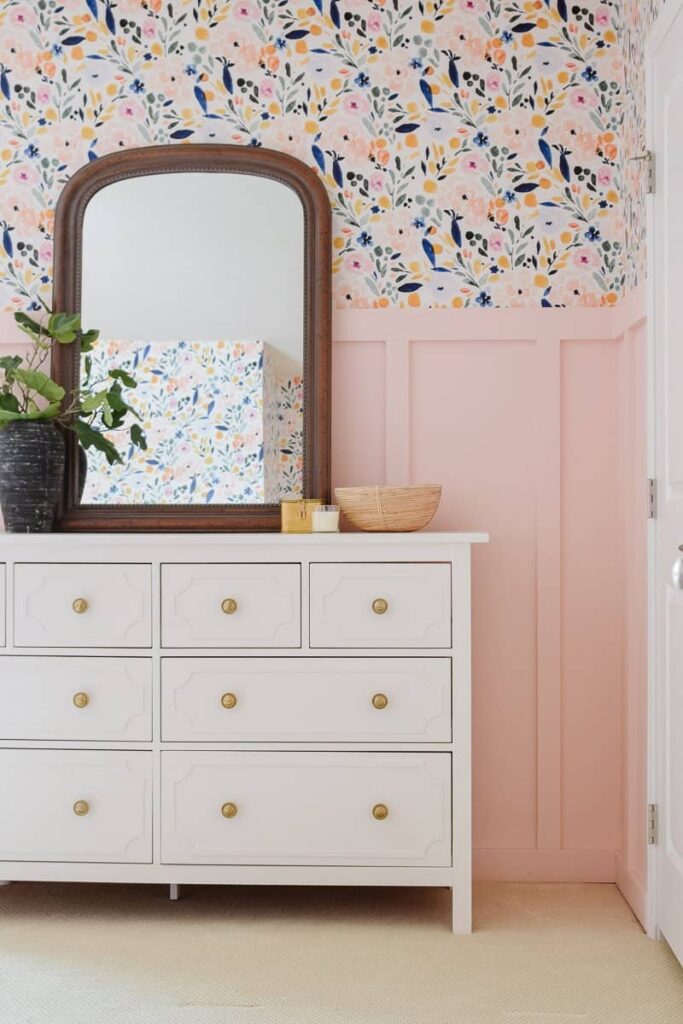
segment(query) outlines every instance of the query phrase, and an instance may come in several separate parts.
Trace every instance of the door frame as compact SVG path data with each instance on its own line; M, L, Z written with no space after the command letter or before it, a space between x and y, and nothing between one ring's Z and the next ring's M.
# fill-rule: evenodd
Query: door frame
M658 532L658 522L656 517L648 521L647 536L647 607L648 611L647 676L647 779L646 783L647 803L656 805L660 802L659 753L658 742L661 702L656 667L657 620L656 611L657 580L656 547ZM656 480L658 440L656 432L656 380L658 319L655 300L655 248L654 243L656 188L654 194L646 196L647 280L647 415L647 476ZM656 53L683 9L683 0L668 0L654 24L645 44L646 110L646 147L654 156L656 170L657 155L654 144L655 97L654 92L654 70ZM646 931L649 936L657 939L661 938L658 922L658 845L647 845Z

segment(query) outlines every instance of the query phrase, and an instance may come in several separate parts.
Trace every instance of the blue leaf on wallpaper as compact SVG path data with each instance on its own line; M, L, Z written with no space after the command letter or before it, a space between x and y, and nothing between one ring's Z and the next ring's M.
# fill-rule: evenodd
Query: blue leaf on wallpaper
M404 293L408 293L416 291L422 287L422 283L414 282L408 282L403 284L398 287L398 291Z
M567 7L566 0L558 0L557 9L560 16L564 21L568 21L568 11Z
M459 75L456 62L461 58L451 54L449 58L448 71L449 77L451 82L456 88L459 87Z
M98 11L97 0L86 0L86 4L91 13L96 20L98 20Z
M319 13L322 13L323 9L323 7L322 0L314 0L315 7L316 7Z
M98 159L98 157L96 153L92 150L88 150L87 155L89 161L92 162Z
M106 8L105 15L105 23L107 27L111 34L116 34L116 24L111 4L108 3Z
M206 96L202 88L198 84L194 88L194 95L202 110L206 114L207 112L207 105Z
M171 139L180 140L185 139L189 137L193 134L193 130L187 129L183 129L181 130L177 130L169 134Z
M520 193L527 193L533 191L539 187L538 183L533 183L529 182L527 183L523 183L515 187L515 192Z
M544 201L539 204L539 205L545 207L552 207L554 208L558 206L558 204L554 202L550 201Z
M231 65L224 58L223 62L222 80L223 84L229 94L232 94L234 90L234 84L230 69Z
M333 161L332 170L333 177L338 187L341 188L343 187L343 174L341 168L341 164L339 159L335 158Z
M422 246L423 250L432 266L435 267L436 263L436 257L433 245L426 237L422 241Z
M193 477L190 484L189 490L191 494L195 492L197 484L196 481L196 477Z
M417 130L421 125L414 123L406 123L396 127L396 133L406 134L411 133Z
M86 37L76 35L66 37L61 40L61 44L68 46L76 46L83 42Z
M324 154L320 147L314 144L312 147L312 154L316 162L320 169L324 173L325 171L325 159Z
M566 153L562 151L560 156L559 163L559 168L561 173L563 177L566 182L570 182L571 178L571 174L569 164Z
M13 246L10 232L10 228L6 226L3 230L2 239L3 247L7 255L11 258L13 255Z
M451 235L455 243L458 247L462 247L462 235L459 223L459 221L463 218L459 216L454 216L451 221Z
M262 444L259 447L258 457L258 461L261 462L264 460L264 448Z
M302 29L296 29L285 33L285 38L292 40L297 40L303 38L309 34L308 30Z
M517 33L526 33L531 32L537 27L535 23L528 22L526 23L519 23L513 26L512 27L512 32Z
M3 69L0 73L0 90L5 98L8 100L11 98L11 94L9 84L8 75L7 71Z
M433 108L433 93L431 88L428 82L423 78L421 78L419 83L420 89L430 108Z
M213 498L215 493L215 489L211 488L208 492L206 498L206 502L207 504L211 502Z
M552 150L549 144L544 138L539 138L539 148L541 152L545 159L548 166L552 168L553 164L553 159Z
M336 0L332 0L330 7L330 17L335 27L338 29L340 28L341 22L339 11L338 4Z
M552 308L552 304L549 300L544 297L541 301L541 306L545 308Z

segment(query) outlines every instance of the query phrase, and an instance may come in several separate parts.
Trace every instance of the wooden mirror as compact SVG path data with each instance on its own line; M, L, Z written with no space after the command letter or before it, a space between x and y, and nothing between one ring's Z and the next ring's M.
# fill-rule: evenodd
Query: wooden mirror
M61 530L274 530L280 527L280 501L285 498L330 497L330 318L331 214L326 192L315 172L293 157L259 148L195 144L133 149L103 157L78 171L64 188L56 210L54 310L81 313L83 328L100 330L100 337L86 361L76 346L57 346L52 374L70 393L88 374L91 380L112 365L131 371L139 384L129 399L142 418L148 441L146 452L120 445L124 464L110 467L98 451L80 449L74 435L68 431L65 489L58 524Z

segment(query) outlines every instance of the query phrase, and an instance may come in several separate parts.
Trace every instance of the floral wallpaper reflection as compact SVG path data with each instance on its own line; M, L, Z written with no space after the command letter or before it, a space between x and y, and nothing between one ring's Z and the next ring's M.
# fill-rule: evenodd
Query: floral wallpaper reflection
M303 381L300 375L284 380L278 375L273 350L259 341L231 342L143 342L99 341L92 353L91 380L105 377L112 363L135 374L139 386L130 395L131 404L140 415L147 435L148 449L126 448L123 465L109 466L101 453L89 449L84 504L256 504L302 494L303 454ZM111 441L121 443L114 432Z
M623 250L621 119L623 74L617 0L308 0L0 0L0 288L9 307L35 305L50 292L54 205L64 182L82 163L130 146L207 141L269 147L294 154L317 170L328 189L335 216L335 293L338 306L439 306L596 305L616 302L628 268Z

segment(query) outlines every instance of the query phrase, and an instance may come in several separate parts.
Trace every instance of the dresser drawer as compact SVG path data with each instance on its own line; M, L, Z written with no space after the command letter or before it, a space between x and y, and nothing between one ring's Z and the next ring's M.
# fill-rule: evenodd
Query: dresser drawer
M6 646L6 568L5 564L0 563L0 646Z
M162 753L162 862L185 864L300 864L448 866L451 862L451 819L450 754L339 753L167 752ZM379 819L383 807L389 815Z
M15 614L14 635L16 647L151 647L151 566L142 564L50 564L20 563L15 565Z
M0 739L24 740L149 741L152 737L151 715L152 661L143 658L53 657L22 657L3 657L0 661Z
M448 648L451 644L451 563L312 563L310 569L310 647L345 648Z
M150 863L152 858L151 754L147 752L73 750L19 750L1 749L0 754L0 820L6 824L0 831L0 860Z
M162 646L169 648L186 647L208 648L299 647L301 643L301 570L299 564L167 564L162 566Z
M162 660L162 737L169 741L222 741L433 742L448 742L451 738L451 661L445 658L166 658Z

